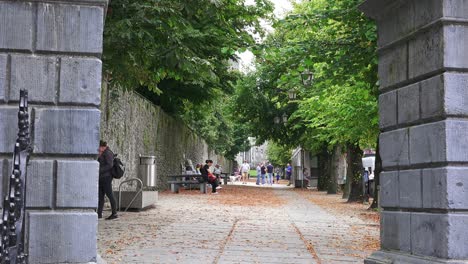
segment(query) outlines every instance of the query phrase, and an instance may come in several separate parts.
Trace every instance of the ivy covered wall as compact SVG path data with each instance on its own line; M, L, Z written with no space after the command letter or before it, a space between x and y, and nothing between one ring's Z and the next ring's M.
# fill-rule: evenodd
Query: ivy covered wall
M127 169L126 174L120 181L128 178L137 177L139 159L139 155L156 155L158 182L161 189L167 188L165 175L181 173L185 158L191 159L194 165L201 163L208 159L212 159L215 164L219 163L225 172L231 172L231 162L216 154L203 139L196 135L194 131L185 125L182 121L168 115L157 106L133 91L109 86L104 82L102 90L101 119L101 139L107 141L113 152L118 154L125 164ZM118 188L119 180L113 183L114 188Z

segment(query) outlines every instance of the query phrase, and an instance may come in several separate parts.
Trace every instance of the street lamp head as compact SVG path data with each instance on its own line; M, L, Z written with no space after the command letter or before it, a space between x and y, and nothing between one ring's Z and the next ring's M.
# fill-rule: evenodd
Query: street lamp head
M280 122L280 118L281 117L278 116L274 117L274 122L275 124L279 124Z
M313 77L314 77L312 72L307 69L301 73L301 77L303 85L306 86L311 86L313 81Z
M288 96L290 100L295 100L297 96L297 95L296 91L292 89L293 90L289 90L288 92Z
M284 123L285 125L288 121L288 117L285 112L282 116L283 125Z

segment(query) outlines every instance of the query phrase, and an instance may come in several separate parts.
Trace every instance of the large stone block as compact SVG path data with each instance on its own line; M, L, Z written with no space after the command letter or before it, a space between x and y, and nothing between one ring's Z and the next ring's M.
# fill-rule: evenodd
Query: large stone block
M29 102L50 103L54 103L56 96L56 89L55 85L56 81L57 63L56 57L36 56L13 55L11 59L11 85L10 100L18 101L21 88L29 90L28 97Z
M0 109L0 153L13 153L14 148L18 131L17 126L18 125L17 116L18 108L4 108Z
M451 162L464 162L468 161L468 121L460 120L445 120L446 126L446 134L447 156L447 160Z
M407 34L412 28L413 20L412 18L413 10L411 7L410 1L405 1L407 2L403 4L398 8L390 9L388 13L387 12L384 18L378 19L378 45L381 47L386 45L401 38Z
M28 230L30 230L28 238L29 263L81 263L96 262L97 248L96 240L97 228L97 215L93 212L61 212L44 211L40 212L28 212Z
M31 2L9 1L4 2L0 2L0 49L30 50L32 50L33 20L33 5Z
M445 167L443 168L436 168L426 169L422 171L423 195L423 207L433 209L468 209L468 168L459 167Z
M447 148L446 144L445 121L441 121L439 122L431 123L418 126L410 127L410 158L411 164L421 164L437 162L442 162L446 161Z
M402 88L398 90L398 123L403 124L413 122L419 120L420 116L419 111L420 111L419 88L419 83L418 83Z
M100 103L101 76L102 64L99 59L89 59L79 58L65 57L61 59L60 84L60 94L59 101L60 103L85 104L89 104L98 106Z
M399 1L403 3L395 8L388 8L385 16L378 20L378 26L379 38L378 43L380 47L403 38L420 28L434 21L443 16L441 5L442 0L426 0L424 1ZM380 4L377 8L383 8Z
M381 196L381 206L384 207L398 207L399 205L399 190L398 175L398 171L394 171L390 172L382 172L380 176L380 180L381 190L380 194Z
M422 187L421 170L406 170L404 171L399 171L399 204L401 208L422 208Z
M468 225L468 214L464 213L465 214L449 214L448 219L449 217L449 228L448 251L448 257L454 259L464 259L464 260L468 259L468 251L466 247L468 244L468 228L466 228Z
M432 29L418 35L413 39L409 41L408 56L409 60L408 65L409 78L415 78L422 75L437 71L442 69L444 65L444 40L441 26L430 28Z
M417 1L419 0L413 1L406 1L410 3L412 12L411 17L406 18L409 20L412 20L412 25L408 33L412 33L417 30L443 17L443 11L441 7L444 0L433 0Z
M468 258L468 251L466 251L466 245L468 245L468 230L466 226L468 223L468 215L463 213L458 214L448 213L450 214L427 213L411 213L411 231L412 253L418 255L429 256L446 259L464 259Z
M409 165L409 146L408 142L409 138L409 129L400 129L392 131L389 132L381 133L379 140L380 140L380 152L382 160L382 164L384 169L390 167L401 166L405 166Z
M468 93L466 92L468 85L468 74L464 73L444 73L445 101L445 110L446 114L451 115L468 115Z
M468 17L468 7L465 0L446 0L441 2L443 2L443 12L445 17L456 18L460 18L467 19Z
M399 212L383 211L381 214L381 223L382 227L381 232L381 243L382 249L391 250L397 250L405 252L411 252L411 234L410 230L411 224L411 214L408 212Z
M444 59L444 63L445 67L462 68L468 68L468 46L460 43L468 43L468 25L445 25L443 31L445 51L442 55L445 55Z
M98 185L99 163L96 161L57 161L57 207L87 208L96 208L98 203L97 199L98 189Z
M38 3L37 42L36 50L47 51L75 52L84 53L102 53L103 29L103 7L84 6L60 4L56 3Z
M420 101L421 107L421 118L429 118L441 116L444 112L444 80L443 75L439 75L425 80L420 83L421 87Z
M380 80L380 88L385 88L389 86L397 84L404 81L408 79L407 72L407 45L408 44L404 43L395 48L384 51L379 57L379 62L378 73Z
M0 103L4 101L5 101L6 97L7 89L7 64L8 56L5 54L0 54Z
M379 95L379 106L380 128L384 128L397 125L397 95L396 91L392 91L387 93Z
M448 247L447 249L449 235L448 224L448 214L442 214L418 213L412 213L411 218L411 235L412 253L418 255L422 255L443 258L447 258L448 254Z
M35 128L34 143L34 152L37 153L76 154L97 154L97 150L99 142L100 111L96 109L35 109L35 117L34 124Z
M26 186L27 190L26 203L29 208L41 207L42 208L52 208L53 201L54 183L54 162L50 160L32 160L29 165L27 169L27 184Z

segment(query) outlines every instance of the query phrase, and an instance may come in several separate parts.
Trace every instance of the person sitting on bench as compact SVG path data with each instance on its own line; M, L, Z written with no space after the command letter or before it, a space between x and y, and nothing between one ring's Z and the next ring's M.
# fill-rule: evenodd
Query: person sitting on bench
M215 176L211 173L210 168L212 166L213 162L212 160L206 160L206 163L200 170L203 177L204 182L206 182L212 185L212 194L218 194L217 191L217 189L221 189L221 187L218 187L217 181Z

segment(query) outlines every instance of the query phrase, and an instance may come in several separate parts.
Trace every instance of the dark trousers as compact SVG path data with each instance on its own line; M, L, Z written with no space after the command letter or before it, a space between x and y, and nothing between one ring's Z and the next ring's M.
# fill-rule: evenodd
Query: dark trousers
M104 195L105 195L109 198L111 205L112 210L112 214L116 214L117 211L116 202L113 195L112 186L112 177L104 177L99 179L99 193L98 212L97 210L98 216L102 216L102 214L104 203Z
M212 187L212 193L215 193L216 191L216 187L218 187L218 185L217 180L212 180L214 181L208 181L209 185L210 183Z

